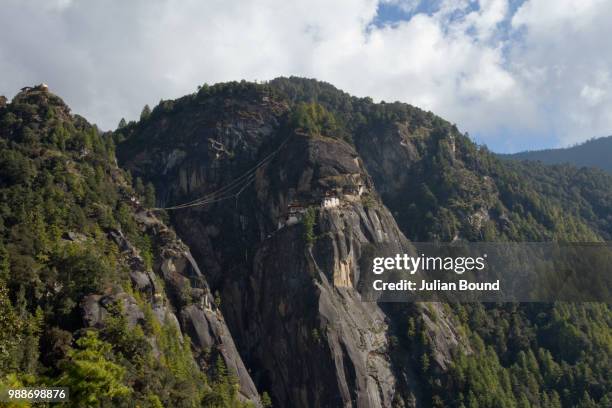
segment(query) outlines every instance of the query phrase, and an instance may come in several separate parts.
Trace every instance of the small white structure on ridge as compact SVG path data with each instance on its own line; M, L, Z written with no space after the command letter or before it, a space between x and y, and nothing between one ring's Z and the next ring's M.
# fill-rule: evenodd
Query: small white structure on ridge
M336 196L328 196L324 197L321 203L321 207L324 208L332 208L337 207L340 203L340 199Z

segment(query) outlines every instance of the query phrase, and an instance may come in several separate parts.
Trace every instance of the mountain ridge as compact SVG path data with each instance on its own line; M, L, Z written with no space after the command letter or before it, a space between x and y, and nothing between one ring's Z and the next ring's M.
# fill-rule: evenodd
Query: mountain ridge
M230 400L240 407L249 400L258 405L259 395L237 351L204 277L187 247L167 225L144 207L152 205L152 189L139 183L133 185L129 175L117 167L114 152L115 146L109 134L101 134L81 116L73 115L62 100L42 86L26 88L1 109L0 187L2 196L0 253L3 267L0 281L2 312L10 318L2 322L2 332L15 337L19 342L1 341L3 351L0 360L3 384L7 370L14 385L57 385L56 381L71 388L71 402L78 405L129 406L131 400L144 406L192 406L201 401ZM226 376L228 366L236 379ZM240 390L233 389L234 382L240 384ZM7 332L6 323L14 326Z
M606 137L594 138L580 144L563 148L528 151L511 154L500 154L499 156L505 159L527 160L540 161L545 164L569 164L580 167L589 167L598 168L612 174L612 165L609 158L612 153L612 136L604 136Z
M242 238L250 252L259 253L277 226L278 220L301 193L332 187L343 204L358 185L350 185L351 164L340 151L330 156L322 155L313 162L303 156L314 146L316 151L333 151L331 146L341 146L360 163L374 197L359 196L360 207L387 207L398 225L367 235L368 239L397 230L413 240L602 240L610 236L610 219L596 215L609 213L611 177L587 170L577 173L573 168L561 166L553 169L501 162L484 148L475 145L452 124L432 114L402 103L374 103L367 98L354 98L325 83L298 78L280 78L267 84L233 83L207 87L181 100L169 116L149 116L144 122L120 130L119 161L136 174L146 175L157 186L164 201L171 197L170 203L187 201L230 182L267 153L253 153L251 145L242 145L242 140L262 140L255 143L269 152L289 135L293 140L243 194L236 204L212 203L199 209L179 210L170 214L181 235L189 241L191 248L203 248L200 257L230 259L222 254L230 241L234 248ZM385 304L382 310L391 322L387 334L395 346L386 352L396 378L382 394L394 391L396 399L410 406L430 406L428 401L442 400L451 405L460 403L442 389L451 377L452 355L472 352L465 345L470 337L458 334L473 331L456 320L455 311ZM353 290L358 276L358 251L341 250L343 239L333 239L311 245L331 245L315 263L327 264L328 281L333 283L332 299ZM351 358L336 370L336 381L325 368L319 375L343 388L348 372L360 379L359 359ZM317 210L314 225L331 226L332 230L314 230L311 235L347 236L342 223L327 223L328 210ZM309 406L278 384L272 391L276 404ZM577 177L593 178L606 187L601 191L586 184L582 193L589 199L572 200ZM227 314L233 332L240 338L253 332L239 325L248 308ZM215 112L200 107L221 99L233 118L217 120ZM422 343L404 335L408 322L415 322L424 337ZM243 285L239 291L228 288L221 277L218 281L223 298L237 299L232 293L248 293ZM240 274L231 276L230 283L254 276L248 256ZM187 146L200 146L199 151L176 151L173 141L177 136ZM387 400L357 400L356 406L387 406ZM483 404L515 399L502 390ZM215 236L197 231L201 222L215 225ZM276 113L265 106L277 99L284 107ZM370 222L350 223L349 231L358 231ZM434 323L436 316L450 331L441 333ZM268 313L264 320L283 324L283 319ZM193 124L200 120L203 126L181 130L181 123ZM506 312L492 308L478 312L493 315ZM268 172L279 162L288 163L276 170L278 175ZM259 354L257 360L272 359L263 364L270 365L274 357ZM337 390L346 405L353 398ZM439 387L428 385L425 379L439 381ZM173 170L165 173L165 163L173 163ZM341 184L329 184L325 177L332 177ZM242 232L242 217L247 220L246 233ZM421 371L422 358L427 361L427 371ZM172 125L163 124L168 117L175 117ZM299 354L313 353L305 345ZM291 364L285 361L272 364L276 367ZM299 245L299 235L288 240ZM286 248L275 253L295 253ZM525 325L534 317L523 316ZM220 155L216 143L225 147ZM317 331L330 326L319 326L314 320ZM334 404L318 400L315 405ZM272 267L279 275L285 269ZM554 182L556 190L550 190L548 184ZM527 313L516 309L511 315ZM211 267L220 272L228 267ZM359 214L359 209L344 215ZM346 336L341 342L352 343ZM241 103L248 99L251 105Z
M16 375L16 367L42 381L67 381L99 391L98 406L130 406L129 394L143 406L218 406L375 407L511 407L606 406L610 400L609 357L612 347L610 310L604 304L378 304L361 302L358 293L363 258L377 251L403 252L410 248L410 241L519 241L523 240L608 241L612 231L612 177L596 171L571 167L502 161L464 135L454 125L428 112L400 103L374 103L368 98L354 98L328 84L301 78L279 78L266 84L235 82L201 87L197 92L144 111L141 119L102 135L83 119L55 106L54 95L35 87L0 107L0 193L4 204L0 209L0 305L4 328L19 326L15 316L26 316L30 328L12 329L29 340L0 358L2 374L11 373L13 381L27 382L29 377ZM100 339L108 350L103 364L125 374L108 387L66 373ZM157 369L167 377L143 377L135 367L147 368L157 360L147 354L144 365L127 351L145 343L164 344ZM80 276L99 276L87 264L96 261L109 273L104 285L84 286L69 295L63 292ZM159 302L175 317L180 335L158 330L160 321L149 317ZM147 209L187 203L221 189L224 200L184 209L152 212ZM60 258L64 232L76 249L88 243L93 258ZM54 289L53 267L60 272L62 288ZM46 296L35 295L41 281L50 286ZM105 285L118 288L109 299ZM64 308L73 318L63 319Z

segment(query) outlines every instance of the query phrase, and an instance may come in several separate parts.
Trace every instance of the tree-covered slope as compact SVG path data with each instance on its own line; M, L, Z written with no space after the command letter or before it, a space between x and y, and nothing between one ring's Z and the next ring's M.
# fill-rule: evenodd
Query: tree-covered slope
M122 123L115 132L102 134L42 86L24 90L9 103L0 97L0 381L5 384L70 386L73 406L229 407L249 404L282 407L608 407L612 398L612 315L608 305L587 303L567 304L374 304L359 300L360 263L364 255L383 246L401 253L414 241L608 241L612 234L612 177L602 171L559 165L500 160L439 116L402 103L374 103L370 98L355 98L326 83L300 78L279 78L264 84L237 82L201 87L193 94L145 109L139 122ZM150 208L180 206L166 212Z
M612 165L610 158L612 155L612 135L606 137L596 138L577 145L565 148L551 149L547 149L535 151L528 151L511 154L499 155L503 158L508 159L539 161L545 164L570 164L580 167L587 167L598 168L606 171L612 174Z
M321 315L323 297L314 291L310 296L318 301L287 309L287 298L280 293L302 285L304 294L310 282L301 262L315 261L334 288L328 295L339 301L356 286L358 251L349 237L370 223L357 208L389 210L394 219L371 236L404 236L415 241L570 241L589 242L611 239L612 177L599 171L563 166L505 162L473 142L455 126L429 112L401 103L374 103L368 98L355 98L325 83L301 78L279 78L265 84L231 83L208 86L175 101L164 101L138 123L132 123L115 131L121 165L156 185L160 205L173 205L189 201L228 185L278 149L280 158L265 164L252 180L219 201L171 212L171 221L196 252L196 258L206 259L212 286L222 294L222 307L238 343L258 382L273 390L272 399L281 406L328 406L334 400L313 384L292 385L281 380L275 370L303 368L310 376L337 383L340 391L350 379L361 379L361 364L351 352L352 341ZM608 305L585 304L523 305L393 305L380 305L389 322L381 354L391 365L394 380L375 373L382 395L392 395L393 406L521 407L526 406L608 406L610 399L611 314ZM308 239L284 234L282 246L275 241L278 219L293 199L305 200L319 188L335 188L339 183L354 191L348 175L358 176L369 193L360 198L360 207L342 207L336 214L346 221L333 221L328 210L315 210ZM255 328L262 326L286 332L287 340L277 343ZM335 367L307 364L329 352L344 365ZM324 347L315 354L311 346L300 343L310 330ZM281 346L296 352L281 359L261 351ZM268 276L290 276L287 286L269 286ZM268 259L290 251L296 266ZM261 296L284 312L259 308ZM359 406L363 403L339 392L345 404ZM345 349L335 355L333 339L339 339ZM296 396L313 394L324 399L303 400ZM358 329L365 336L374 328L366 325ZM348 156L361 167L350 171ZM357 387L357 395L373 391ZM307 325L291 327L299 319ZM384 400L376 402L373 406L387 406Z
M546 166L535 163L518 163L502 161L486 149L473 143L467 134L460 133L456 126L433 114L407 104L396 102L375 104L368 98L356 98L336 89L332 85L312 80L293 78L277 78L270 82L270 86L295 104L314 101L333 113L342 132L348 133L374 179L386 205L396 214L396 218L407 237L417 241L439 240L446 241L459 237L470 240L587 241L610 239L611 234L610 217L612 213L612 178L598 170L578 169L568 165Z
M238 378L244 367L230 340L225 340L223 353L218 348L227 331L206 284L187 248L165 224L143 208L154 204L154 191L137 180L133 189L130 175L116 166L114 142L109 134L103 134L81 117L72 114L62 100L42 86L24 90L0 108L0 384L16 386L69 386L71 406L194 407L206 403L216 406L241 406L247 398L258 399L248 375ZM209 344L203 344L191 328L198 324L211 331Z

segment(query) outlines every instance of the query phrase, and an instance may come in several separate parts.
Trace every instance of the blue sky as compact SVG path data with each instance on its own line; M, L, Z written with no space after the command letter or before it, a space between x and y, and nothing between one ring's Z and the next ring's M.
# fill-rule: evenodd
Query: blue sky
M443 2L439 0L427 1L421 1L415 0L413 1L383 1L378 3L377 8L376 15L373 21L378 26L386 24L390 24L408 20L415 15L425 13L423 14L431 15L435 13ZM466 12L477 10L479 6L477 2L472 2L467 4L465 11L461 9L461 14L466 11Z
M175 98L194 91L199 84L241 79L266 80L285 74L319 78L357 96L371 96L374 100L403 101L431 111L457 124L478 142L503 152L569 145L594 137L612 134L612 54L608 39L612 37L612 2L605 0L334 0L275 0L241 1L211 0L148 0L92 2L80 0L6 1L0 14L0 24L8 34L0 38L0 92L10 97L23 85L45 82L76 111L105 129L113 129L121 117L136 118L145 103L154 105L161 99Z
M399 23L403 21L408 21L414 16L420 14L425 14L431 16L437 12L443 3L441 0L423 1L418 0L396 1L391 0L378 2L376 13L372 23L379 27L388 24ZM508 2L508 10L507 17L499 23L501 35L509 35L510 31L510 18L524 2L524 0L512 0ZM457 10L451 18L452 21L456 21L466 14L480 10L480 5L478 1L467 1L465 9Z

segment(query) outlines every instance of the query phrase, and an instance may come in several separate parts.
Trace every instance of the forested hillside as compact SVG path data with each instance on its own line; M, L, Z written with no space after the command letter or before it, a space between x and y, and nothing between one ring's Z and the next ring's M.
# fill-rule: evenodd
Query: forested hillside
M589 167L598 168L606 171L612 174L612 165L610 158L612 155L612 136L592 139L577 145L565 148L539 150L537 151L529 151L512 154L500 155L502 158L522 160L539 161L545 164L570 164L579 167Z
M440 240L447 241L457 236L470 240L557 241L590 241L609 240L612 232L612 178L600 171L588 169L578 169L569 165L547 166L535 163L518 163L502 161L484 147L478 146L470 140L469 135L460 133L456 126L431 113L400 102L375 104L368 98L354 98L326 83L298 78L277 78L269 84L297 105L306 101L314 101L333 113L338 128L335 132L350 138L367 165L387 206L396 213L396 218L406 236L416 241Z
M154 205L154 189L116 167L115 146L110 134L103 134L81 117L72 114L62 100L41 86L20 92L11 103L0 108L0 383L13 386L64 386L70 388L71 406L89 406L192 407L205 403L209 406L241 406L235 376L229 374L224 359L213 349L207 350L208 356L200 356L184 334L177 319L191 295L185 291L180 299L172 292L176 279L186 279L176 271L174 276L163 275L160 264L173 265L174 260L184 257L184 246L160 220L143 217L142 208Z
M368 98L354 98L326 83L298 78L280 78L263 85L236 83L202 87L198 92L175 101L163 101L145 121L120 129L120 160L131 170L153 181L160 190L164 203L172 204L193 198L210 186L221 186L219 171L235 172L225 182L241 174L247 163L256 163L258 145L278 145L284 136L293 132L315 139L339 141L353 147L372 178L374 188L406 237L413 240L566 241L592 242L610 239L612 206L612 178L602 172L568 166L549 166L503 162L459 132L457 127L431 113L402 103L374 103ZM408 305L383 305L384 312L391 318L389 358L394 365L409 365L415 370L420 393L400 391L395 396L409 406L544 406L608 406L610 399L611 316L608 306L591 304L513 305L486 305L451 305L435 312ZM207 237L202 255L211 258L221 257L221 242L231 242L233 212L224 203L211 204L202 208L175 212L171 216L179 231L190 237L192 246L203 246L196 222L225 214L220 237ZM451 347L450 365L442 357L448 346L441 343L432 320L437 317L460 332L456 340L472 347ZM237 203L242 218L253 204L243 202L253 200L262 208L272 204L259 201L262 186L271 192L291 195L291 191L264 182L254 185L252 194ZM202 144L213 139L226 148L226 156L205 148ZM286 164L281 173L299 172L300 162ZM376 206L376 193L364 201L365 206ZM257 252L258 242L244 239L244 244ZM232 290L224 289L223 277L218 284L225 296L231 296ZM229 318L239 339L243 329ZM317 225L326 224L324 210L318 216ZM188 152L188 146L202 146L198 153ZM221 117L212 112L221 106L226 107ZM293 157L292 148L287 146L282 155ZM311 174L308 163L302 170L305 178ZM256 126L269 126L278 131L262 130ZM264 230L256 234L269 234L269 227L259 226ZM339 262L352 256L339 254ZM331 233L315 229L314 235ZM256 123L250 130L250 115ZM271 111L265 110L268 105L277 106ZM243 146L246 139L257 141ZM296 190L307 188L298 183ZM329 278L337 279L336 270Z
M383 245L401 253L414 241L533 241L592 242L609 241L612 234L612 176L601 171L570 166L501 160L450 123L432 113L401 103L375 103L369 98L354 98L329 84L301 78L279 78L267 83L234 82L200 87L192 94L145 109L139 121L121 124L114 132L101 133L42 86L24 90L0 108L0 376L5 384L70 386L74 406L229 407L245 405L285 407L581 407L609 407L612 403L612 313L605 303L506 304L362 303L358 290L362 258Z

